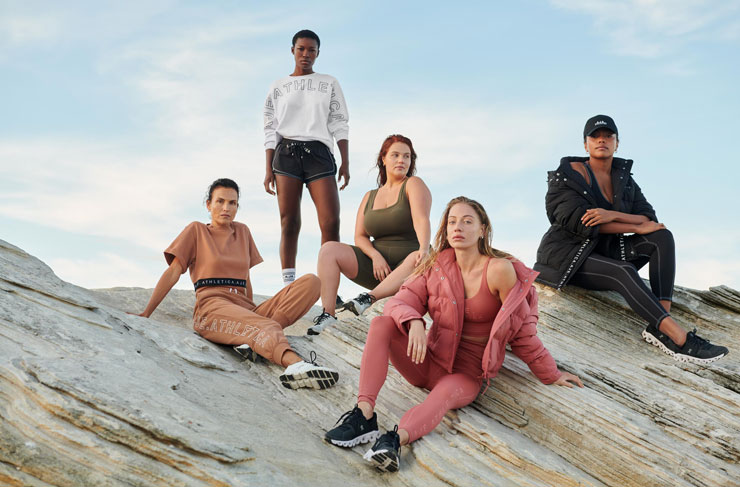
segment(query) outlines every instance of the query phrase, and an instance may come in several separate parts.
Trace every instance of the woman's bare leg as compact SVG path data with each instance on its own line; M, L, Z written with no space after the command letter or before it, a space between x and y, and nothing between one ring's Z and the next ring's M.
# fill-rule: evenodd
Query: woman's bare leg
M326 177L311 182L306 185L317 210L318 220L322 236L322 244L331 241L339 241L339 236L340 216L339 218L340 207L337 184L333 177Z
M276 186L281 224L281 237L279 251L282 268L295 268L298 238L301 225L301 213L300 208L303 186L303 181L292 177L281 175L275 175L276 179Z
M317 268L317 273L321 283L321 299L324 310L333 316L335 313L336 299L341 273L350 278L356 277L358 272L358 263L354 250L348 245L343 243L330 241L323 244L319 253Z
M400 265L395 269L369 293L377 300L382 299L386 297L394 295L400 288L404 281L414 271L414 264L419 251L414 251L408 255Z

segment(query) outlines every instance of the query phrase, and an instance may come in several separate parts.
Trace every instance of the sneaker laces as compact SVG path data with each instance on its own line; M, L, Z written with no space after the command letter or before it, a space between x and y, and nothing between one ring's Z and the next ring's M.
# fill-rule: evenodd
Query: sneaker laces
M363 293L356 297L355 299L357 302L364 305L365 304L369 305L373 304L376 300L371 294L367 293Z
M309 363L315 366L319 366L318 365L316 362L317 354L312 349L309 354Z
M356 407L351 410L346 412L341 416L340 417L335 424L335 426L341 423L345 422L354 414L356 410L360 410L358 409L360 408Z
M703 348L711 345L709 341L703 338L696 334L697 329L695 327L692 331L687 333L687 344L689 340L688 337L691 336L691 341L693 341L698 348Z
M314 323L318 325L324 320L333 317L328 312L324 310L320 315L316 316L313 320Z

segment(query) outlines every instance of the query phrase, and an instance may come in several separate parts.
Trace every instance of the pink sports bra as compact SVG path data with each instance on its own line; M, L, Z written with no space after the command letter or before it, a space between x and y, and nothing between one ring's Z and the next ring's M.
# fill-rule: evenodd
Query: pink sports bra
M477 293L471 298L464 299L464 321L462 331L463 338L467 337L476 338L489 337L491 328L494 320L502 305L498 297L494 296L490 291L487 280L487 271L491 258L485 264L481 281L481 285Z

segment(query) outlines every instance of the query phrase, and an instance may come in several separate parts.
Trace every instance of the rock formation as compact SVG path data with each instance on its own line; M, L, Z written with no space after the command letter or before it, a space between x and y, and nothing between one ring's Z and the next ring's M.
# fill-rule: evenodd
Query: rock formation
M401 473L377 474L360 459L365 446L346 451L323 443L322 434L355 400L361 354L369 319L383 307L379 302L361 319L340 314L341 324L312 339L303 335L313 313L289 329L291 341L300 354L315 350L322 362L340 370L340 384L328 391L287 390L276 381L281 368L269 364L244 362L229 348L212 344L195 335L189 325L194 293L174 290L150 320L125 313L143 309L151 290L121 288L91 291L60 281L46 265L15 247L0 240L0 486L78 486L321 485L592 486L740 486L740 293L724 286L705 291L678 288L673 313L678 321L731 348L731 355L708 367L678 364L641 340L642 323L617 295L570 289L562 293L540 286L540 335L562 368L582 377L584 390L542 385L516 357L510 355L489 389L470 406L449 414L434 432L402 451ZM393 370L378 400L380 426L390 428L407 408L423 399L425 391L412 388Z

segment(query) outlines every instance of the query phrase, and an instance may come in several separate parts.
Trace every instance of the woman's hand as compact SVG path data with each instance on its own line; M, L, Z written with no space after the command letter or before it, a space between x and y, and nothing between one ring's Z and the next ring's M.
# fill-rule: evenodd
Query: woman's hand
M560 386L565 386L569 388L573 388L573 385L577 385L582 388L583 385L580 379L575 375L567 372L561 371L561 375L553 384Z
M428 255L428 249L424 251L420 249L417 253L414 264L414 268L418 267Z
M411 357L412 361L416 364L423 363L427 349L427 335L423 320L419 319L410 320L409 336L408 340L407 355Z
M581 221L585 226L589 227L614 221L616 217L616 212L615 212L601 208L593 208L586 211L582 217Z
M652 233L659 230L666 228L664 224L656 222L649 220L638 225L635 229L634 233L642 235Z
M373 271L373 275L378 281L382 281L392 271L386 261L380 253L376 253L378 254L372 257Z
M275 186L275 177L274 173L271 168L266 171L266 175L263 183L266 191L269 194L274 195L276 194L274 190Z
M342 190L349 184L350 175L348 165L345 161L340 166L338 170L337 177L337 182L339 183L343 177L344 178L344 182L339 189Z

